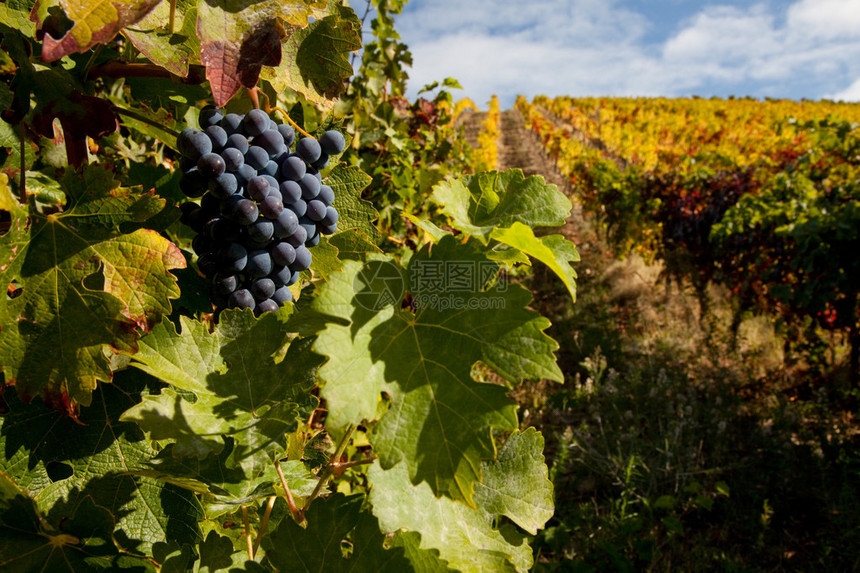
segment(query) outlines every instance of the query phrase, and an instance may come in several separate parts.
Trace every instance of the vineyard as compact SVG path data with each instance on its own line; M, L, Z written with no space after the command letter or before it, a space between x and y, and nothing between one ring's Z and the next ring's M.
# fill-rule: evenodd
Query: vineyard
M411 54L394 27L405 1L366 0L361 11L341 1L10 0L0 5L0 483L0 572L161 571L755 571L860 569L860 462L855 414L860 390L859 264L853 255L860 219L860 106L825 102L520 97L511 110L455 98L458 80L440 77L413 100L405 98Z

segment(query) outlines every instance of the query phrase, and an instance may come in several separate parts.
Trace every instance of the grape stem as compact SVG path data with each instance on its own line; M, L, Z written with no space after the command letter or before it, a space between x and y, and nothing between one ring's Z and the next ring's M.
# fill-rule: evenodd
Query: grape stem
M249 518L246 506L242 506L242 510L244 527L244 535L246 539L248 555L250 560L253 560L253 547L250 532Z
M313 137L312 135L300 127L289 115L286 111L279 107L273 107L272 109L281 113L285 118L287 122L291 124L293 128L306 137Z
M19 124L20 154L20 175L19 196L19 200L21 203L26 205L27 201L26 186L26 170L25 137L26 135L24 122L22 120Z
M297 507L281 468L278 459L275 463L276 470L278 474L283 488L284 488L289 508L295 520L300 524L304 519L302 512Z
M157 128L172 136L174 139L178 137L179 133L148 118L135 112L113 105L112 109L116 114L125 116Z
M271 496L268 500L266 508L258 530L256 538L253 547L253 553L252 560L255 557L261 543L263 535L267 527L277 496Z
M301 517L301 521L305 521L305 513L312 503L320 494L323 488L333 474L336 466L341 464L332 460L339 460L343 454L355 430L355 425L350 424L347 429L336 450L334 455L331 457L329 462L320 473L319 480L314 490L306 502L300 513Z

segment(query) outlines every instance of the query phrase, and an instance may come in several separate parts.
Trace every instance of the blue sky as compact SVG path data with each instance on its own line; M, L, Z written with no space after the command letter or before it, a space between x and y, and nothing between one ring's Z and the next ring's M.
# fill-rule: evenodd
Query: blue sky
M458 79L465 89L455 97L468 96L482 106L493 93L500 97L503 107L510 107L516 95L629 96L741 96L820 99L825 98L860 102L860 0L765 0L761 1L717 0L410 0L396 21L399 32L412 51L414 62L410 75L409 96L413 98L424 84L450 76ZM364 0L350 0L361 15Z

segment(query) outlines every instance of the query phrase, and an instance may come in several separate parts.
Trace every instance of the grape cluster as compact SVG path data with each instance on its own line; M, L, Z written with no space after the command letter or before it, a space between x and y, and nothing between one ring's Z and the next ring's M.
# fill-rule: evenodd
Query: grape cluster
M345 139L339 131L326 131L319 139L305 137L298 139L291 125L275 123L264 111L255 109L243 115L228 113L214 107L205 107L199 115L200 129L189 128L181 132L176 143L182 156L180 188L187 197L201 200L183 203L181 221L197 232L191 246L198 257L198 268L211 283L210 297L216 308L251 308L257 314L275 310L293 298L288 287L298 280L300 272L310 267L312 258L309 248L317 245L321 234L331 234L337 230L338 212L331 205L334 199L333 189L322 183L320 172L328 163L330 156L344 151Z

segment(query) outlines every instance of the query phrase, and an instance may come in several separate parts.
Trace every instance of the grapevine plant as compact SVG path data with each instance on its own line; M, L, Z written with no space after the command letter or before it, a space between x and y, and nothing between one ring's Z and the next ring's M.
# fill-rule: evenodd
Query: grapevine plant
M520 430L510 389L525 379L562 380L546 319L529 308L530 293L504 279L504 269L538 260L550 266L574 296L575 247L558 235L534 234L535 227L561 225L571 202L540 178L514 171L443 177L439 168L405 205L423 204L399 215L420 241L405 241L379 231L382 194L360 167L370 161L358 133L370 127L333 112L352 70L349 54L360 47L361 23L344 1L10 0L0 4L0 225L0 389L0 571L525 571L533 564L528 541L553 514L552 491L543 457L543 437L533 429ZM361 90L351 89L347 110L368 110L385 102L361 103Z

